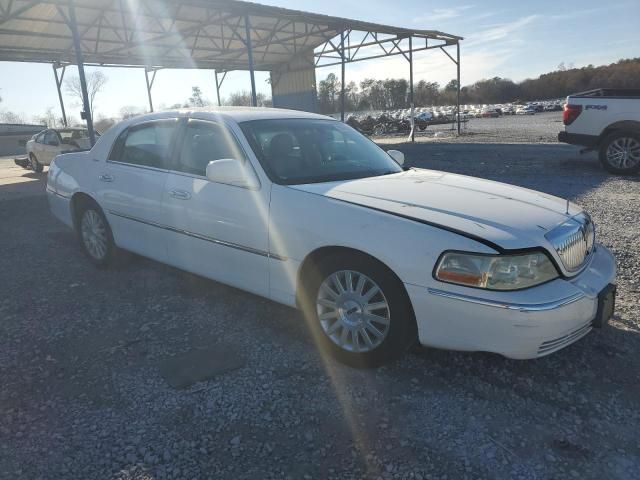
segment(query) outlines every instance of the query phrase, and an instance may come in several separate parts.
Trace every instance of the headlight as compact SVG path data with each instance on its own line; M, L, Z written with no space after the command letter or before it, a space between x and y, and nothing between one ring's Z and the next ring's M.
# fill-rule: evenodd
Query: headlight
M441 258L435 270L435 278L444 282L492 290L512 290L521 289L537 285L551 280L559 276L557 270L546 254L539 252L515 255L489 255L458 252L446 252Z

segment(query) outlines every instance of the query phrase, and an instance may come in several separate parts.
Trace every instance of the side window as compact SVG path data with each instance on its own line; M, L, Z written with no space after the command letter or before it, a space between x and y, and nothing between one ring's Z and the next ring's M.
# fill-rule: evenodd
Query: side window
M43 143L44 141L44 137L45 133L43 132L39 134L36 137L35 141L38 143Z
M59 144L59 140L57 134L53 131L49 131L45 134L44 139L44 143L47 145L54 145L54 146Z
M244 161L245 157L234 136L225 126L213 122L196 120L190 120L185 127L185 134L177 161L173 168L178 171L196 175L205 176L207 164L211 161L233 158Z
M111 160L138 165L159 168L166 168L170 151L171 143L176 130L177 121L172 119L148 122L130 128L121 134L116 141L109 158Z

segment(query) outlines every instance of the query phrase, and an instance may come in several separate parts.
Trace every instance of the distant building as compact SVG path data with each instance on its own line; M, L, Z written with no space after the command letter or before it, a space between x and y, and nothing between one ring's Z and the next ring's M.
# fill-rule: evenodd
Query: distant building
M26 154L25 145L27 140L28 140L35 134L47 128L46 125L24 124L12 124L0 123L0 156L22 155Z

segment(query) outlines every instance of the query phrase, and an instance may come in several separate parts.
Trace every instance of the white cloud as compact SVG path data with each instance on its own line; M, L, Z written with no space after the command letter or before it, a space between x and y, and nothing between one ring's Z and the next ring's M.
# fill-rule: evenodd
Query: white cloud
M421 16L414 19L414 23L424 23L449 20L462 16L465 11L470 9L474 7L473 5L466 5L464 6L455 7L447 8L436 8L430 13Z
M465 44L468 47L474 47L502 40L517 40L523 34L526 27L542 17L543 16L535 14L519 18L510 22L492 25L469 36Z

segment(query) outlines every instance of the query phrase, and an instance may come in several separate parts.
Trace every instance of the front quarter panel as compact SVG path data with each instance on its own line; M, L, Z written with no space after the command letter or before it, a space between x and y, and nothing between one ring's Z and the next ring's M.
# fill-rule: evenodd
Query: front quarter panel
M493 249L474 240L439 228L320 195L274 184L272 189L270 215L270 251L288 259L284 261L273 260L271 272L271 291L273 300L294 305L299 266L308 255L319 248L336 246L359 250L378 259L392 270L403 283L425 286L432 285L432 269L443 250L452 249L489 253L496 253Z

